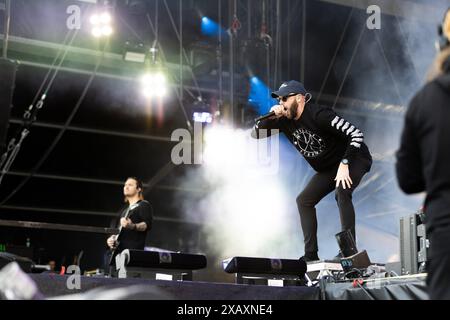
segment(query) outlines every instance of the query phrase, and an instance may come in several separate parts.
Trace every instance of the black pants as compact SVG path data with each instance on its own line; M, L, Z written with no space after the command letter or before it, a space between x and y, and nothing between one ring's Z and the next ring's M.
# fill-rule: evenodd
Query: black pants
M429 259L426 266L427 273L427 286L430 299L435 300L450 300L450 249L447 247L450 242L450 226L446 225L437 227L433 226L433 231L428 234L428 237L430 241L430 246ZM429 229L432 226L428 226Z
M353 192L360 182L362 178L371 168L372 160L367 158L357 157L349 164L349 173L353 183L351 188L343 189L341 183L337 189L335 179L337 172L338 166L324 172L318 172L312 177L305 189L301 192L297 198L297 204L300 215L301 224L304 236L305 254L316 254L318 250L317 235L317 219L315 206L327 195L335 189L335 197L339 209L342 231L346 230L350 230L355 239L355 213L352 201L352 196Z
M450 300L450 251L449 253L440 255L432 258L427 263L427 284L429 296L430 300Z

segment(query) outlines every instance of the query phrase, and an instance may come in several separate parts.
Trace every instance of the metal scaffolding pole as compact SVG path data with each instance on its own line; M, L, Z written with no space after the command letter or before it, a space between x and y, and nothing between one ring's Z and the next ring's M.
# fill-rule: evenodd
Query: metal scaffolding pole
M230 109L230 123L233 128L234 126L234 102L235 104L234 97L234 75L235 71L234 66L235 61L234 60L234 36L232 32L229 38L229 77L230 75L229 82L230 86L229 91L229 95L230 103L229 101ZM234 19L234 14L236 7L236 0L229 2L229 18L230 26L232 26Z
M305 81L305 64L306 56L305 58L306 49L305 51L306 43L306 0L302 0L302 30L301 51L301 63L300 78L302 83L306 82Z
M122 186L124 182L116 180L110 180L94 178L76 177L63 175L51 174L42 174L38 173L34 175L34 178L54 180L59 180L77 182L92 183L96 184L113 185ZM198 193L206 193L209 191L206 189L200 189L184 187L173 186L163 185L153 185L153 188L157 189L178 191ZM29 172L10 171L6 175L15 176L28 176ZM152 186L148 183L144 183L143 185L146 189Z
M218 82L219 94L218 92L219 99L218 104L219 112L221 113L224 111L222 110L223 104L223 59L222 38L222 33L220 30L218 40L217 58L218 60ZM222 25L222 1L220 0L218 2L218 19L219 25Z
M3 51L2 55L3 59L7 59L8 44L9 38L10 23L11 9L11 1L9 0L5 0L5 5L4 24L4 30L3 47Z
M179 73L180 81L179 79L180 86L180 98L182 101L184 97L183 86L183 52L184 54L183 47L183 11L182 0L179 0L179 50L180 75Z
M112 217L117 217L117 212L94 211L82 210L73 210L53 208L45 208L29 206L25 206L3 205L2 209L14 210L29 211L39 212L54 213L60 213L86 215L90 215ZM184 219L154 216L153 220L157 221L172 222L178 223L193 224L203 224L196 222L188 221Z
M140 139L144 140L164 142L175 143L180 143L176 141L172 141L169 137L150 135L139 134L133 133L120 132L108 130L103 130L99 129L82 127L72 126L67 126L67 131L90 133L104 135L116 136L125 138ZM43 122L38 121L33 123L33 127L40 127L44 128L57 129L59 130L65 127L63 125ZM22 125L23 121L24 120L20 119L14 118L9 120L9 123ZM185 143L191 143L190 139L182 142Z

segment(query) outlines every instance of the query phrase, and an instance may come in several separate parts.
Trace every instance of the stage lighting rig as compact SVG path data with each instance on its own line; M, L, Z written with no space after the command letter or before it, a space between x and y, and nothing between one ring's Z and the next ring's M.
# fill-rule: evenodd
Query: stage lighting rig
M209 105L204 101L202 97L198 97L195 101L192 106L193 117L193 121L195 122L206 123L212 123L213 121L213 116L210 109L211 109Z
M144 96L148 98L157 97L164 97L167 93L167 80L165 75L160 71L152 71L147 73L141 78L142 92Z
M108 37L112 35L113 31L112 22L112 18L111 14L107 11L102 11L104 12L98 12L93 14L90 18L90 23L92 28L91 31L92 35L97 38L104 37Z
M130 41L125 42L124 59L126 61L141 63L145 63L146 55L146 49L143 43L133 43Z

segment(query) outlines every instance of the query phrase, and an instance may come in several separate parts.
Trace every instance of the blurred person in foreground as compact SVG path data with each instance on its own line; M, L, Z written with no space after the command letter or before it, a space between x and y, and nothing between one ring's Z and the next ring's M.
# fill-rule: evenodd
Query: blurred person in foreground
M434 62L426 84L412 99L406 113L400 148L397 153L396 173L400 187L407 194L426 192L424 207L426 219L425 223L428 237L430 241L430 249L426 268L428 273L427 282L430 299L450 299L450 235L450 95L450 7L446 12L440 31L439 52Z

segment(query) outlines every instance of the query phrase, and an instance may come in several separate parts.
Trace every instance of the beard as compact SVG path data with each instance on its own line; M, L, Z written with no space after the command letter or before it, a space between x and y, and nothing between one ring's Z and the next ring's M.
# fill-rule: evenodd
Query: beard
M125 191L124 194L125 197L134 197L137 193L138 192L129 191Z
M293 119L297 116L298 104L296 100L294 100L288 110L288 119Z

